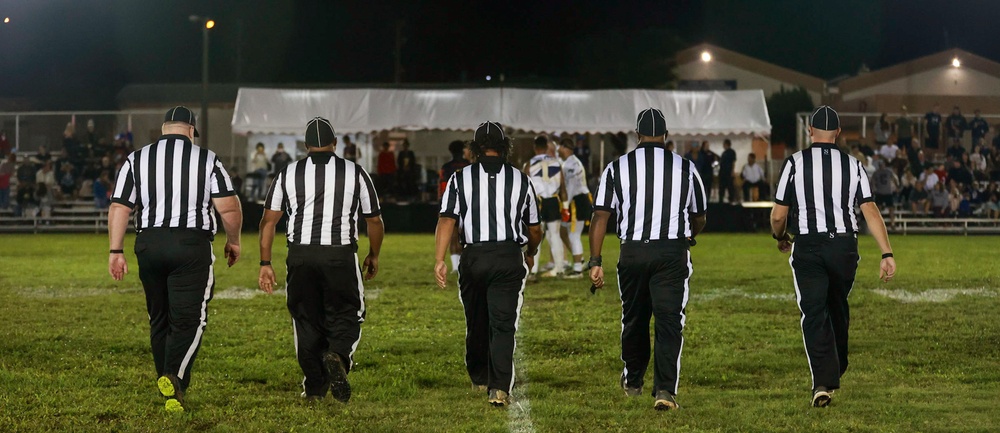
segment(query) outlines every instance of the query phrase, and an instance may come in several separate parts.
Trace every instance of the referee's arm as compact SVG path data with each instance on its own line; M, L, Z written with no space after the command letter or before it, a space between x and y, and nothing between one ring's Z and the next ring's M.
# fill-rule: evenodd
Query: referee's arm
M238 260L240 256L240 236L243 218L241 205L233 184L228 174L220 161L216 160L210 183L212 204L219 213L226 233L227 239L224 251L227 259L228 266L233 266Z
M123 251L124 245L124 237L128 223L128 219L135 206L136 194L132 169L131 155L120 169L112 196L112 203L109 209L108 220L109 242L110 248L109 259L109 272L114 280L121 280L128 271Z
M609 164L602 175L594 200L594 210L589 231L590 259L588 265L593 285L598 288L604 285L601 253L606 232L611 213L617 205L613 190L614 184L614 173L613 164Z
M285 200L283 188L279 186L284 175L283 171L273 179L265 198L264 211L259 226L259 244L261 265L258 282L260 290L270 294L276 285L276 278L271 263L273 242L275 235L276 226L282 216L282 206Z

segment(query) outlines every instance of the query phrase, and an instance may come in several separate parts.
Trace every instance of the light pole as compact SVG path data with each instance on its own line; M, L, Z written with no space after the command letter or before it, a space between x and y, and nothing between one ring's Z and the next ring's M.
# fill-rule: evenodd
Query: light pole
M191 15L188 19L192 22L200 23L202 28L203 41L202 64L202 86L201 103L199 127L200 140L199 144L208 149L209 126L208 103L209 58L209 30L215 26L215 21L206 17L195 15Z

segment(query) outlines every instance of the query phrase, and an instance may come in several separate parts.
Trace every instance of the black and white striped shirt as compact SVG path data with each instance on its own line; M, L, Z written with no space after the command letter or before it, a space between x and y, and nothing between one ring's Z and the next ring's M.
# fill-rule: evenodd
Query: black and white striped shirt
M235 195L233 184L223 165L214 152L195 145L186 137L181 135L162 135L158 141L133 152L128 156L120 169L112 195L112 202L121 204L135 210L136 230L163 227L197 229L215 233L218 227L211 199Z
M462 229L463 244L512 241L522 245L528 242L527 227L540 224L535 191L527 175L496 157L482 156L478 162L455 172L448 181L447 187L442 198L440 216L457 219Z
M288 215L287 243L302 245L350 245L357 243L358 229L358 217L368 218L377 216L381 214L377 194L370 176L361 166L337 156L330 152L313 152L306 158L290 164L273 180L266 197L264 208L274 211L286 210Z
M775 195L775 203L792 207L792 215L798 214L795 222L789 221L790 232L800 235L822 233L855 233L860 231L854 205L874 200L868 176L863 166L856 158L840 151L833 143L815 143L809 148L795 153L784 161Z
M707 209L707 199L702 181L694 163L666 149L660 143L641 143L636 149L609 163L602 174L595 200L595 210L613 211L617 213L618 235L621 240L636 241L686 238L691 236L691 216L705 213Z

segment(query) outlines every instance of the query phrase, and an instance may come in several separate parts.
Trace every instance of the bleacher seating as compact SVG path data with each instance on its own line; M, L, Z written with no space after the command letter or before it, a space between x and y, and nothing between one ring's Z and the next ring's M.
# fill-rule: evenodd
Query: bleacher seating
M0 232L16 232L29 233L52 232L90 232L97 233L106 232L108 214L106 209L97 209L92 201L76 200L78 201L62 201L54 203L50 217L42 217L41 215L16 217L12 209L0 209Z

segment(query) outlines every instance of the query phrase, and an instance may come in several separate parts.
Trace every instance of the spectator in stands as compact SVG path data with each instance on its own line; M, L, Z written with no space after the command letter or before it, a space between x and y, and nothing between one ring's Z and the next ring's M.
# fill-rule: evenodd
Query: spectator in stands
M966 187L972 185L974 179L972 173L969 168L963 165L963 161L959 160L952 161L952 167L948 170L946 178L950 181L954 181L961 186ZM966 163L968 160L968 156L966 153L964 156Z
M927 134L926 141L926 147L933 149L938 149L940 145L941 128L942 117L940 113L940 104L935 104L932 110L925 115L925 129Z
M234 167L231 173L231 181L233 185L233 188L237 193L240 197L242 199L244 195L243 187L244 179L239 175L239 170Z
M50 160L44 161L42 167L36 172L35 181L38 184L43 184L47 186L47 189L51 191L50 194L54 194L58 191L57 186L56 174L53 169L53 162Z
M924 167L924 172L918 177L919 183L923 184L925 190L928 191L932 190L937 183L939 183L940 179L938 175L934 171L934 166L931 164L926 164Z
M981 117L981 110L977 108L974 111L974 117L969 121L968 125L971 135L973 147L977 146L981 141L985 140L985 138L990 129L987 121Z
M581 137L576 140L576 145L574 149L574 154L581 162L586 169L587 172L591 172L590 161L589 159L591 154L591 150L587 144L585 139Z
M857 150L861 152L864 155L870 158L875 155L875 151L872 147L868 145L866 141L862 141L857 147ZM882 147L879 145L877 143L875 149L879 149Z
M919 182L907 166L900 177L900 186L899 193L900 203L909 206L909 200L911 192L914 190L914 186Z
M58 178L59 189L60 189L62 195L68 197L72 197L76 187L76 176L74 172L74 168L72 164L68 162L64 162L61 166Z
M390 149L390 144L387 142L383 142L380 152L378 156L377 167L378 181L380 184L376 189L380 195L384 194L391 197L394 191L394 184L396 172L396 161L394 153Z
M14 210L14 215L18 217L33 217L37 215L37 206L38 204L35 197L36 187L35 183L31 181L19 181L17 186L16 203Z
M987 168L988 166L988 158L982 154L982 150L983 146L976 147L972 153L964 155L962 162L972 171L974 179L983 181L988 180Z
M34 157L39 164L43 164L50 161L53 159L51 154L45 145L40 145Z
M960 160L962 156L966 153L966 150L960 141L953 140L951 144L946 151L947 158L950 160Z
M114 173L117 173L131 151L126 133L116 135L110 155L115 168Z
M903 148L908 148L912 145L913 129L913 122L908 115L907 107L904 104L901 108L902 114L895 122L894 127L898 145Z
M883 112L880 117L875 123L874 128L874 136L876 148L879 149L888 142L892 132L892 128L887 119L887 113Z
M673 152L674 152L674 142L671 140L670 140L666 142L665 146L668 151Z
M947 184L948 176L946 167L944 163L940 163L935 166L934 171L938 178L938 181L941 183Z
M251 200L257 200L261 198L266 190L267 175L269 171L269 164L268 159L265 153L265 147L263 143L258 143L255 148L255 152L250 161L250 171L247 176L254 181L249 195Z
M8 153L2 162L0 162L0 209L7 209L10 205L10 196L11 178L15 175L16 159L16 155L13 153Z
M871 185L875 198L876 205L881 209L888 209L889 213L889 224L894 226L895 197L899 187L899 179L888 164L878 160L876 171L872 174Z
M901 177L906 170L907 172L909 163L906 157L904 149L899 149L896 154L894 158L889 161L890 166L892 167L897 176Z
M28 158L23 160L16 170L16 177L18 181L18 185L27 184L34 185L38 167L31 158Z
M949 215L949 210L950 198L949 193L943 182L938 182L931 191L928 192L931 209L935 217L945 217Z
M952 114L946 119L947 135L952 146L956 145L961 146L961 140L967 127L967 122L958 106L954 106Z
M980 211L981 215L994 220L1000 219L1000 194L993 193L987 202L983 204Z
M900 150L896 143L890 141L879 148L879 155L881 155L883 161L887 162L891 161L895 158L899 150ZM866 156L872 156L871 154Z
M63 146L64 156L67 161L71 163L74 168L76 175L80 175L85 165L85 159L84 150L80 142L75 138L75 134L72 123L68 123L63 133Z
M719 202L724 203L727 192L731 202L736 202L734 180L735 163L737 158L735 152L732 148L731 140L727 138L723 142L723 146L724 150L720 158L719 171Z
M110 196L112 184L110 178L110 174L106 171L102 171L100 176L93 184L93 194L95 206L96 208L101 210L106 209L110 206Z
M764 177L764 171L762 167L756 163L756 155L753 153L749 153L747 162L741 171L741 178L743 182L743 201L758 201L762 196L766 195L764 189L766 184Z
M361 152L357 145L353 143L349 135L345 134L342 138L343 142L343 158L348 161L355 162L362 157Z
M273 173L277 174L278 173L283 172L290 162L292 162L292 157L285 151L283 143L279 142L276 149L275 153L271 156L271 162L273 169Z
M6 158L6 156L12 152L11 144L8 140L6 130L0 130L0 158Z
M408 198L414 196L417 192L417 182L419 174L419 169L416 164L415 155L410 146L408 139L404 139L401 145L402 149L397 153L397 192L401 195Z
M37 202L41 217L45 219L51 218L52 210L54 199L52 193L54 190L44 183L38 183L35 192L35 198ZM44 222L48 225L48 220Z
M914 186L909 196L909 198L911 209L914 214L928 214L931 208L929 199L929 195L925 187L925 183L918 181Z
M706 200L711 198L714 183L714 167L718 164L719 156L710 149L710 144L707 140L701 142L701 146L698 151L699 155L695 162L705 188L706 196Z

